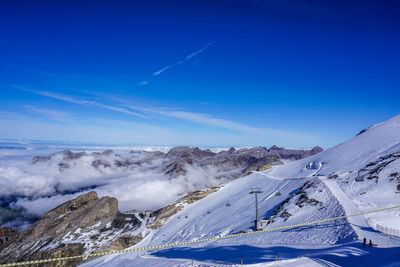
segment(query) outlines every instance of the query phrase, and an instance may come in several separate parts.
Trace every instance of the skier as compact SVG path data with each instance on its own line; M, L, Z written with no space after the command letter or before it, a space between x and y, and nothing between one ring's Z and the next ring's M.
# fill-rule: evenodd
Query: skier
M372 247L372 242L373 241L369 240L369 247Z
M363 243L363 247L367 246L366 245L366 238L364 236Z

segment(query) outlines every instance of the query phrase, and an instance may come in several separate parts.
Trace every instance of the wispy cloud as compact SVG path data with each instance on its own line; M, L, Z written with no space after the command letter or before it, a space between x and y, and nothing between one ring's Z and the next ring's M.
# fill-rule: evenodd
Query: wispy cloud
M168 65L153 73L153 78L146 80L143 81L138 84L141 85L146 85L150 83L153 79L155 77L159 76L160 75L167 70L177 66L184 63L189 60L203 52L209 47L215 43L216 42L210 42L200 49L190 54L183 59L176 62L172 64Z
M0 135L7 138L15 137L22 138L32 138L54 140L66 140L100 142L133 142L145 144L205 144L209 145L222 144L228 146L233 144L248 145L256 145L263 144L267 140L270 145L285 142L286 146L301 143L305 145L326 142L309 133L288 131L283 129L266 128L261 125L251 126L244 123L219 117L215 115L187 110L174 107L142 106L128 100L105 96L103 102L89 100L56 93L29 89L28 92L82 106L88 109L95 107L126 114L135 117L143 117L147 119L145 124L139 121L115 117L111 120L106 121L98 118L88 117L84 115L74 117L72 123L55 124L50 121L36 120L31 116L0 110L0 116L1 124L9 126L1 128ZM66 122L72 118L61 111L34 106L24 106L34 112L54 120ZM165 123L158 124L158 120L171 120L179 122L185 121L205 126L203 131L195 131L188 133L174 127L164 127ZM225 129L229 131L209 131L213 128ZM185 129L191 125L183 124Z
M121 99L112 98L114 101L118 101L120 105L114 105L104 104L97 101L91 101L45 91L40 91L16 87L17 88L36 94L67 102L89 107L93 106L137 117L158 119L165 118L171 118L188 121L196 123L229 130L241 132L260 132L260 129L253 127L234 121L215 117L209 114L199 113L176 109L166 108L144 107L138 106ZM33 110L44 115L53 116L53 119L57 118L62 120L62 114L52 114L50 110L42 110L30 107Z
M253 132L259 131L259 129L252 127L233 121L224 119L216 118L207 114L197 113L182 111L163 111L162 114L172 117L185 120L208 125L227 129L236 131Z
M102 104L97 102L95 102L95 106L97 106L106 109L122 113L134 116L143 118L147 118L147 116L136 112L133 112L122 107L113 106L109 105Z
M104 104L96 101L92 101L81 99L75 97L59 94L54 93L52 92L35 90L31 89L14 86L15 88L26 91L36 94L59 100L70 103L86 106L94 106L114 111L134 116L144 118L148 117L144 115L136 112L134 112L122 107L118 107Z
M188 111L165 109L147 108L130 105L128 105L129 108L150 114L153 114L161 116L179 119L201 124L207 125L215 127L222 128L235 131L246 132L256 132L260 131L260 129L253 127L237 122L225 119L218 118L208 114L191 112Z
M89 106L93 105L96 103L93 101L89 101L75 98L70 96L58 94L52 92L37 90L32 89L24 87L13 85L14 88L25 91L30 92L35 94L49 97L55 99L60 100L66 102L72 103L80 105L84 105Z
M0 111L0 119L17 120L26 120L29 118L27 117L17 113L1 110Z
M52 120L60 122L69 123L73 122L75 121L71 115L65 112L51 109L48 109L40 108L28 105L24 105L23 107L34 113L45 116L46 117Z

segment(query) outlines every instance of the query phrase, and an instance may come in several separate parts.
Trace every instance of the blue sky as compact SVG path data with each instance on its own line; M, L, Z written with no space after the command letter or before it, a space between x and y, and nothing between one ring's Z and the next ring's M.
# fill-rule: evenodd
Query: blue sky
M276 145L303 148L319 145L326 148L348 139L367 126L387 119L400 113L400 82L398 77L400 70L399 4L394 1L314 1L310 0L208 1L148 1L1 1L0 13L0 138L73 141L112 144L185 145L220 146Z

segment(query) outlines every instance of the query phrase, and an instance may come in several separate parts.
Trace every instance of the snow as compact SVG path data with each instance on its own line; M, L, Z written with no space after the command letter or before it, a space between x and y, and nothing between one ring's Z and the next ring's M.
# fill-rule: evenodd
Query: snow
M347 141L332 148L310 157L281 166L277 166L269 170L264 171L264 175L278 179L282 179L290 177L306 177L317 176L321 178L327 177L331 174L337 174L340 179L336 182L329 182L326 178L324 180L339 201L346 208L346 213L359 212L399 205L400 203L400 196L396 189L396 185L395 181L389 181L389 177L391 173L399 172L400 168L400 157L392 157L393 161L388 164L377 176L377 181L371 181L357 182L355 180L361 169L368 169L367 165L373 162L379 162L380 157L400 152L400 115L389 120L371 127L365 132ZM362 222L366 225L372 225L376 230L378 227L385 227L394 231L392 232L400 231L400 217L396 215L394 210L383 212L385 219L382 221L382 214L370 214L365 216L369 222Z
M306 257L301 257L299 258L287 260L280 260L273 262L266 263L250 264L246 266L251 267L266 267L270 266L279 267L279 266L286 267L292 267L302 266L315 267L324 266Z
M264 191L259 196L260 219L274 218L274 222L264 227L266 229L357 213L391 206L400 205L400 194L396 192L395 182L389 179L390 174L400 170L400 159L393 160L378 172L378 178L356 181L360 169L365 168L370 162L379 161L379 157L400 151L400 115L385 122L372 126L366 132L332 148L310 157L282 165L229 182L218 191L197 202L188 205L181 211L168 220L161 228L150 233L136 247L140 247L195 240L251 231L255 216L254 195L249 194L252 187L259 187ZM400 238L387 235L373 229L377 225L395 228L400 228L400 209L396 209L302 227L225 239L184 246L104 256L84 264L83 266L191 266L192 262L196 266L223 265L240 264L241 256L247 266L397 266L400 261ZM378 247L362 247L363 237L376 243ZM288 218L281 217L283 210L291 214ZM299 203L302 198L307 200L304 205ZM307 182L312 183L312 187L303 186ZM281 211L275 214L278 207L282 207ZM274 195L278 190L281 196ZM229 201L231 206L225 205Z
M372 240L377 243L378 243L380 247L391 247L393 244L393 240L372 229L365 216L355 216L347 218L347 219L351 224L358 236L364 237L368 240ZM341 204L345 210L347 214L356 214L362 212L354 203L344 192L338 185L335 181L332 180L322 179ZM380 216L381 219L383 214L378 214L374 216ZM400 222L398 218L398 223Z
M345 173L358 170L381 155L400 151L400 115L382 123L372 126L368 131L332 148L326 150L322 152L304 159L293 162L264 171L270 175L281 178L298 177L304 177L313 175L318 173L322 175L327 175L334 172L339 173ZM310 164L317 165L321 169L304 169Z

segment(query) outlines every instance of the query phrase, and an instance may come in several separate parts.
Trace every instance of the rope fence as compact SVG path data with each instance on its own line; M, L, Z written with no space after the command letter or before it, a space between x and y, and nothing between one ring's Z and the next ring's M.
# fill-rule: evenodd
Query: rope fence
M393 209L400 208L400 205L397 206L389 207L370 211L336 217L325 219L308 222L273 228L266 229L258 231L248 232L241 233L223 236L219 236L215 237L196 240L159 245L136 248L105 252L96 253L79 255L67 257L63 257L46 259L42 259L29 261L4 264L0 265L0 267L6 267L27 265L53 262L62 261L67 261L77 259L85 259L97 257L114 254L118 254L139 251L149 250L163 248L167 248L179 246L199 243L218 240L238 237L252 235L281 230L284 230L293 228L321 223L357 216L389 210Z

